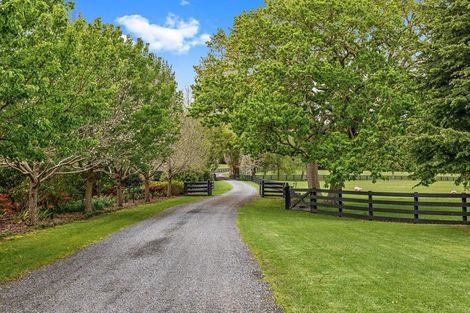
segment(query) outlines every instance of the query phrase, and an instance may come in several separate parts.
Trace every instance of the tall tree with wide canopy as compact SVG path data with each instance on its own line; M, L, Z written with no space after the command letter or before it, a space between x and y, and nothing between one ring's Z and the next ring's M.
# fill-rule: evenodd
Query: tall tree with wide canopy
M21 2L7 0L0 4L1 21L9 20L2 27L2 50L9 51L14 57L1 57L1 71L10 73L11 81L6 81L6 91L2 91L0 101L2 108L0 115L2 122L0 149L3 162L28 176L30 183L28 204L31 224L37 223L37 203L39 186L45 180L59 173L66 167L70 167L84 159L85 154L96 144L96 134L89 133L89 125L97 122L106 117L109 97L113 87L111 77L103 74L112 64L114 47L105 35L109 30L103 28L99 20L90 26L81 18L72 23L69 20L68 11L72 6L58 1L31 1L28 6ZM31 13L31 20L25 20L25 13Z
M388 139L403 131L414 106L414 98L409 89L409 74L412 70L417 38L413 9L415 5L414 1L339 0L326 2L318 0L284 1L266 1L266 7L238 16L229 37L219 30L210 44L211 52L196 69L198 75L194 91L195 100L191 114L201 117L208 125L229 124L247 151L253 154L268 152L299 157L308 164L310 187L318 187L318 166L326 167L331 171L330 182L338 185L367 169L378 175L379 171L393 166L398 152Z
M150 203L150 181L163 166L166 160L174 153L173 146L179 138L180 132L179 121L180 123L179 115L182 110L182 94L177 88L177 83L173 72L170 66L164 62L154 65L154 72L144 79L152 83L147 85L146 97L142 100L146 104L135 117L133 124L133 128L141 130L136 132L133 161L139 173L143 178L144 183L145 201Z
M108 128L109 139L105 148L101 153L101 159L105 161L105 172L115 180L118 207L123 207L123 180L139 172L147 177L145 181L148 189L148 180L161 159L165 159L171 151L171 146L178 138L178 112L182 110L181 94L176 88L176 82L171 68L159 58L149 52L148 47L140 39L133 46L127 58L128 64L121 85L115 95L115 108L113 112L113 117Z
M408 144L410 155L416 166L415 174L425 185L434 182L437 174L442 173L454 173L459 174L458 182L470 187L470 15L470 0L427 0L423 8L423 36L424 40L422 53L419 60L419 74L418 78L424 99L420 108L420 119L410 129L410 135Z

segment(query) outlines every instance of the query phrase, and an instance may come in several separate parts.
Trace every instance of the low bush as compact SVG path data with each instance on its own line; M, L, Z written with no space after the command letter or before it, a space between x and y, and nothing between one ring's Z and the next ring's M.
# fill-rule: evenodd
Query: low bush
M92 206L94 211L101 211L101 210L115 206L115 202L116 203L114 198L106 197L99 197L101 198L97 198L93 199L93 203Z
M84 200L79 200L77 201L69 202L65 204L58 206L54 208L54 213L64 213L83 212L85 208ZM94 198L92 205L94 211L98 211L102 210L106 208L113 207L115 204L115 200L110 197L101 197L99 198Z
M150 191L153 195L158 196L166 196L167 194L168 182L151 182L150 187ZM175 181L176 182L172 182L172 194L173 196L182 195L184 191L184 184L183 182Z
M5 214L13 214L17 208L17 206L13 203L10 195L8 194L0 194L0 212L2 215Z

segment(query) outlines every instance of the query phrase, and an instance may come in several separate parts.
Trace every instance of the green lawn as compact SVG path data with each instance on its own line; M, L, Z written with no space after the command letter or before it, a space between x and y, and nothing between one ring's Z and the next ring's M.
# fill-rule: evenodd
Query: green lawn
M213 191L213 195L220 195L231 190L232 189L232 185L226 181L215 181L214 189Z
M282 200L258 199L239 210L238 223L242 236L258 259L264 272L266 280L271 283L277 300L288 312L451 312L468 312L470 305L470 279L470 228L465 226L420 225L374 222L325 216L284 210Z
M0 241L0 282L4 282L18 277L27 272L72 254L85 247L133 224L151 217L168 208L182 204L201 200L201 197L177 197L155 203L122 210L89 219L62 225L51 228L39 230ZM231 189L231 185L224 181L216 181L213 195L219 195Z

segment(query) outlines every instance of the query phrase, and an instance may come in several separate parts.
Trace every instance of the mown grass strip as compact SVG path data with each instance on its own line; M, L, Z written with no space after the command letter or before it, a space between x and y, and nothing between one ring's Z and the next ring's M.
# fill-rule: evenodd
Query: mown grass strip
M16 236L0 241L0 283L15 279L24 274L41 266L49 264L61 258L74 254L79 250L133 224L151 217L164 210L179 205L202 200L208 197L178 197L165 200L161 202L126 209L84 220L45 229L39 230ZM214 195L219 195L230 190L232 186L228 183L223 181L215 183Z
M470 273L470 227L464 226L422 225L375 222L325 216L284 210L282 200L258 199L239 210L238 224L243 238L259 260L267 281L271 283L277 300L288 312L464 312L468 312L470 283L466 273Z

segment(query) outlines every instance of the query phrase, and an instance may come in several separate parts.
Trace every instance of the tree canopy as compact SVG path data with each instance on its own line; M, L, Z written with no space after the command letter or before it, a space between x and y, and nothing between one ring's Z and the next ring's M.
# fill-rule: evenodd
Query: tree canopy
M229 35L219 30L210 44L211 52L196 69L198 75L194 90L195 101L191 114L202 118L207 125L229 124L240 139L245 151L255 155L265 151L300 157L305 163L314 163L331 171L330 182L340 184L365 170L370 170L378 175L379 171L395 166L395 154L400 153L388 139L398 133L404 133L408 120L413 113L415 98L410 87L410 73L413 69L418 37L415 24L414 1L377 1L363 0L333 1L266 1L265 7L238 16Z
M419 117L410 129L409 142L409 148L411 159L416 165L416 176L426 184L432 183L438 173L452 173L459 174L458 182L470 186L470 37L470 0L427 0L423 8L423 18L425 27L423 27L423 46L419 61L418 81L423 99L421 104Z
M167 63L150 52L147 46L141 40L133 41L123 36L122 32L113 25L104 24L98 19L90 24L81 17L71 21L68 11L73 8L73 3L61 1L31 0L26 4L22 1L5 0L0 3L0 111L0 160L5 164L18 170L29 178L29 207L31 224L37 223L37 206L39 185L51 177L60 174L98 171L107 168L113 168L119 183L117 187L120 191L124 172L129 173L131 168L149 169L155 157L165 160L178 136L177 115L182 106L181 97L171 68Z

